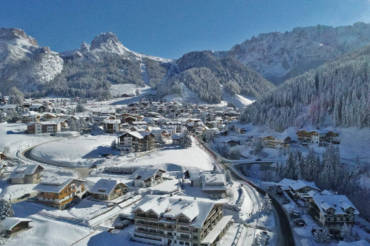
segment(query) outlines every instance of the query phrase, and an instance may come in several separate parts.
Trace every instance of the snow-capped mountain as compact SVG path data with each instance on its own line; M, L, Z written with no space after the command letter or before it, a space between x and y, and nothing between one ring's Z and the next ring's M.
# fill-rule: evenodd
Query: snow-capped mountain
M244 64L252 68L261 74L267 79L276 83L280 83L286 80L334 59L346 53L362 47L370 43L370 24L359 23L349 26L333 27L321 25L301 28L296 28L291 31L282 33L276 32L261 34L233 47L230 51L219 53L224 56L230 56L235 58Z
M52 95L95 97L108 97L110 85L125 84L134 84L138 86L149 86L158 89L159 95L165 96L178 93L181 98L186 96L175 90L179 83L183 84L183 91L188 91L193 97L206 102L219 102L223 99L223 95L233 93L227 98L237 98L241 95L256 98L261 96L272 90L274 86L263 78L257 73L249 69L244 65L232 58L220 58L208 51L194 52L188 53L176 61L140 54L126 48L113 33L102 33L94 38L90 44L82 43L79 49L59 54L64 60L63 69L60 74L38 90L37 95Z
M320 127L331 126L354 127L370 127L370 45L366 47L327 63L317 68L287 81L269 95L257 101L245 110L242 119L246 122L251 122L258 125L266 125L277 130L283 130L291 126L302 127L308 125L312 125Z
M100 34L93 39L90 44L82 43L79 49L58 54L45 47L39 47L34 39L18 29L0 29L0 91L5 92L13 86L23 91L38 96L55 95L60 96L101 97L106 98L110 96L110 89L111 85L128 84L133 84L140 87L149 86L157 90L159 96L196 98L206 102L217 103L228 98L244 98L257 99L270 93L276 87L265 78L278 82L299 75L326 62L359 48L370 42L370 24L358 23L352 26L338 27L319 26L302 28L295 28L292 32L262 34L234 47L229 51L222 52L200 51L187 53L177 60L172 60L140 54L130 50L122 44L115 34L109 32Z
M63 60L57 53L52 51L47 47L39 47L36 40L28 35L22 30L13 28L0 28L0 81L1 79L0 89L5 90L13 86L19 87L26 91L31 90L39 85L44 84L54 79L63 70Z
M161 81L166 74L168 65L171 60L139 54L126 48L119 40L115 34L109 32L103 33L95 37L90 44L82 43L79 49L62 53L61 55L64 60L65 64L63 71L53 82L49 84L42 94L47 94L52 93L56 95L63 94L72 96L77 95L84 97L105 97L109 96L109 87L113 84L135 84L139 86L149 85L154 86Z
M105 32L107 33L102 33L98 35L92 40L90 44L83 42L78 50L63 52L61 56L68 57L74 56L77 57L83 57L98 60L100 56L117 55L123 58L141 60L146 58L152 60L160 62L171 62L171 59L167 59L158 57L150 56L142 54L132 51L123 45L115 34L111 32Z

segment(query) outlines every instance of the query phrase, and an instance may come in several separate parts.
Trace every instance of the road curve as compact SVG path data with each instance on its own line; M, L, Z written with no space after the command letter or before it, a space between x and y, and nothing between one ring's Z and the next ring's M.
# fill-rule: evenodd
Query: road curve
M270 196L273 206L278 216L278 222L279 226L280 234L278 238L279 245L286 246L294 246L295 242L292 230L289 221L288 217L284 210L278 201L272 196ZM215 151L208 147L208 145L198 138L194 136L205 148L208 151L221 163L222 168L230 170L234 177L247 183L253 188L259 192L263 197L266 193L266 191L249 181L246 177L236 170L235 170L234 166L225 164L228 163L232 163L232 161L225 158L221 156Z

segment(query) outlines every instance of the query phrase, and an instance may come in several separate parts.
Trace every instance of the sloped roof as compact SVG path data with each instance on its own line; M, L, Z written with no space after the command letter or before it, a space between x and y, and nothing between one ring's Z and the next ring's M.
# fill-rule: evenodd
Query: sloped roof
M294 190L298 190L305 187L309 187L313 189L319 190L319 189L315 184L314 182L310 182L302 180L294 180L285 178L278 183L278 184L284 187L289 187L293 189Z
M157 172L165 172L164 170L157 168L138 168L133 174L134 178L137 179L146 180L156 175Z
M161 216L168 208L170 203L169 204L169 199L164 197L155 197L157 198L148 199L141 203L136 209L136 210L139 209L144 212L148 212L150 211L154 212L157 216Z
M185 200L179 200L172 204L172 205L169 211L164 214L164 217L175 218L179 216L180 215L182 215L186 217L191 221L199 215L199 207L197 203L193 201Z
M323 211L327 211L330 207L331 208L335 210L335 214L346 214L345 209L346 211L348 208L352 208L356 211L354 211L355 214L359 214L359 213L357 209L353 204L345 195L341 195L321 193L317 193L312 197L315 203L319 208L319 209Z
M40 168L45 169L40 165L36 164L32 165L30 165L26 167L21 167L16 169L11 173L10 178L24 178L25 175L33 175L39 167Z
M44 180L34 188L36 190L42 192L54 193L58 193L60 192L68 185L72 182L75 181L84 182L81 180L70 178L59 178L53 179L49 178L51 179Z
M211 185L209 186L216 185L226 185L226 179L224 174L220 173L207 172L203 172L201 175L203 183L203 185Z
M152 196L148 196L140 202L136 209L145 212L151 211L163 218L175 218L181 215L186 216L189 220L191 225L198 228L202 227L204 223L210 212L216 204L215 202L207 201L196 200L192 199L165 197Z
M20 223L23 222L30 222L33 220L23 218L13 217L6 217L5 219L0 222L0 230L3 231L5 230L9 231L11 230Z
M130 135L135 138L139 139L143 139L144 137L140 132L136 131L125 131L124 133L119 136L121 137L127 134Z
M117 181L118 180L108 179L100 179L99 181L95 183L95 185L91 188L90 192L96 194L110 194L118 184L124 184Z
M104 119L103 123L108 124L119 124L122 122L118 119Z

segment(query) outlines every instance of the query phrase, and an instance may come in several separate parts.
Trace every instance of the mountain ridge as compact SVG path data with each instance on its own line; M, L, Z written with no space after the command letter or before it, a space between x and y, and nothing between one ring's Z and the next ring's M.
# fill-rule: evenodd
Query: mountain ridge
M334 27L322 25L303 27L297 27L290 31L263 33L246 40L241 43L234 46L229 51L219 52L219 56L231 56L258 72L267 79L277 84L279 84L288 79L296 76L310 69L315 68L344 54L365 46L370 43L370 25L362 22L358 22L352 25Z
M319 26L296 28L289 32L281 33L277 32L261 34L238 45L234 46L231 50L222 52L202 51L192 51L175 60L160 58L137 53L125 47L114 33L107 32L97 35L89 44L84 41L78 49L59 53L51 50L47 47L39 47L36 40L22 30L13 28L0 28L0 91L5 92L13 86L32 96L42 96L53 95L57 96L110 98L109 89L112 84L135 84L139 86L151 86L163 97L176 94L181 97L182 93L189 94L189 90L200 99L212 103L219 103L225 95L238 95L252 99L262 98L274 90L275 86L265 79L269 73L279 75L280 79L294 77L302 74L342 55L348 51L354 50L357 44L359 48L370 42L370 24L357 23L350 26L337 27Z

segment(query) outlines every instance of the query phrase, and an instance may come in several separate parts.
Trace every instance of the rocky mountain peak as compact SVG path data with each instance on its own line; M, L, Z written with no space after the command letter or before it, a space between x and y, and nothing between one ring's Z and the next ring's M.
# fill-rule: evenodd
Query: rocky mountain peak
M84 42L83 42L80 47L80 50L84 52L85 51L89 51L90 47L90 45L88 43Z
M107 52L114 53L121 55L125 54L126 53L130 51L120 42L118 38L115 34L111 32L106 32L108 33L102 33L94 38L90 46L90 50L95 50Z
M38 46L37 41L32 37L27 35L23 30L15 28L0 28L0 40L5 41L10 41L14 40L21 39L28 41L30 45L37 46Z

